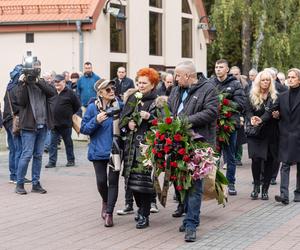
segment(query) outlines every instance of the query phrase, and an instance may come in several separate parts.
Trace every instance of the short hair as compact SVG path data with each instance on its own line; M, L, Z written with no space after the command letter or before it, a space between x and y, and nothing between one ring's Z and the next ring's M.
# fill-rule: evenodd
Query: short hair
M215 64L227 64L225 65L229 66L229 64L227 60L225 59L220 59L218 60L217 60Z
M158 84L159 80L159 75L157 71L155 69L151 68L144 68L140 69L137 73L137 77L145 76L148 77L148 78L151 83L152 84L156 86Z
M238 70L241 75L241 71L239 67L237 66L233 66L230 68L230 72L232 70Z
M258 73L258 71L254 68L252 68L249 72L249 76L251 73L257 75Z
M176 66L176 69L183 69L188 72L188 73L192 75L193 74L194 74L196 78L197 75L196 68L193 62L191 61L184 61L180 63Z
M70 77L71 79L76 78L78 78L79 80L80 77L78 73L77 72L73 72L75 73L72 73Z
M67 71L63 71L62 74L64 76L66 76L66 74L71 74Z
M300 69L296 68L292 68L288 70L288 75L290 72L294 72L297 76L300 81Z
M92 66L92 63L88 61L87 60L84 64L84 65L88 65Z
M118 72L119 70L119 69L123 68L126 73L126 68L123 66L119 66L117 70Z

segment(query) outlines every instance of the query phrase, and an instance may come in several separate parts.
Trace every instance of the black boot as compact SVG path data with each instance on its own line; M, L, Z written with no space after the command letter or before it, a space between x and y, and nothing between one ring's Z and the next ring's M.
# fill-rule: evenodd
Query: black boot
M173 217L178 218L176 217L181 217L184 213L184 205L180 203L179 203L177 207L177 208L172 215Z
M143 229L149 226L149 217L148 217L141 215L140 215L137 223L136 226L137 229Z
M18 194L24 195L27 194L26 190L24 188L24 184L23 183L21 184L17 184L16 187L15 192Z
M269 185L263 185L262 189L262 193L261 198L263 200L269 200L268 191Z
M252 200L254 200L258 199L258 196L260 192L260 185L254 184L254 187L252 192L251 195Z

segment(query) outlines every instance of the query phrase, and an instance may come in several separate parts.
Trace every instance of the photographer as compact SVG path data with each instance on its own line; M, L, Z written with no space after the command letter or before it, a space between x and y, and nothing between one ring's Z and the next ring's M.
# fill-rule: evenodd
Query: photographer
M22 146L22 153L19 162L17 172L17 180L16 193L21 194L28 194L24 188L24 178L26 174L30 160L32 159L32 192L43 194L47 192L40 184L40 176L42 161L42 157L47 131L47 127L51 128L51 119L49 105L49 98L56 94L55 88L47 83L42 79L40 77L41 65L39 61L34 58L29 63L25 62L23 73L20 77L16 92L16 100L19 107L19 111Z
M73 142L71 137L72 133L72 117L79 109L81 105L79 100L75 93L68 87L67 88L65 77L62 75L56 75L54 81L54 85L56 89L57 93L51 100L51 112L53 116L53 120L54 126L51 131L51 140L49 150L49 163L44 167L50 168L56 167L57 157L57 146L60 135L63 139L65 146L67 161L66 167L70 167L75 165L75 160L73 146Z
M115 96L115 92L114 81L112 81L101 79L96 82L95 87L97 91L97 99L93 102L90 103L82 120L80 132L83 134L90 136L90 142L88 150L88 160L92 161L94 166L96 176L98 192L99 192L102 198L102 207L101 216L105 221L105 226L109 227L113 226L113 212L118 195L118 188L120 165L120 160L119 139L120 141L119 118L120 110L122 106Z

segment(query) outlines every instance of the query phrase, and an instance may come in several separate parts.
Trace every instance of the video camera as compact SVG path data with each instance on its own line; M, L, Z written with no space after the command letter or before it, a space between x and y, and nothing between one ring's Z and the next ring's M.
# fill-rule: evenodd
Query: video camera
M40 67L41 65L40 61L34 56L32 56L32 52L31 51L27 51L27 55L23 60L23 68L22 72L25 76L25 82L34 83L36 82L40 75L41 69Z

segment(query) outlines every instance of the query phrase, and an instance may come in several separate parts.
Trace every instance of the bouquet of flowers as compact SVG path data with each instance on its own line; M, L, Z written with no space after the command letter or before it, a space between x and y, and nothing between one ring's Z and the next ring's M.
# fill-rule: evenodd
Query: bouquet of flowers
M192 134L191 126L186 120L178 118L172 118L168 108L165 104L164 108L165 118L159 115L159 118L152 120L152 125L151 129L146 136L146 143L148 146L142 160L144 166L149 165L149 160L154 168L154 185L159 199L163 206L165 206L168 189L171 181L175 184L175 188L179 191L182 201L183 201L187 192L188 191L193 188L193 182L199 179L202 179L208 175L216 166L218 161L218 157L210 145L206 143L198 136L197 140L195 140L195 135ZM163 188L162 190L158 181L158 176L163 172L165 173Z
M235 129L236 122L232 117L233 114L237 112L237 104L231 100L227 99L227 94L225 93L220 93L218 97L219 99L219 117L217 121L217 144L216 148L219 153L222 149L222 145L228 145L229 143L229 139L230 135Z

